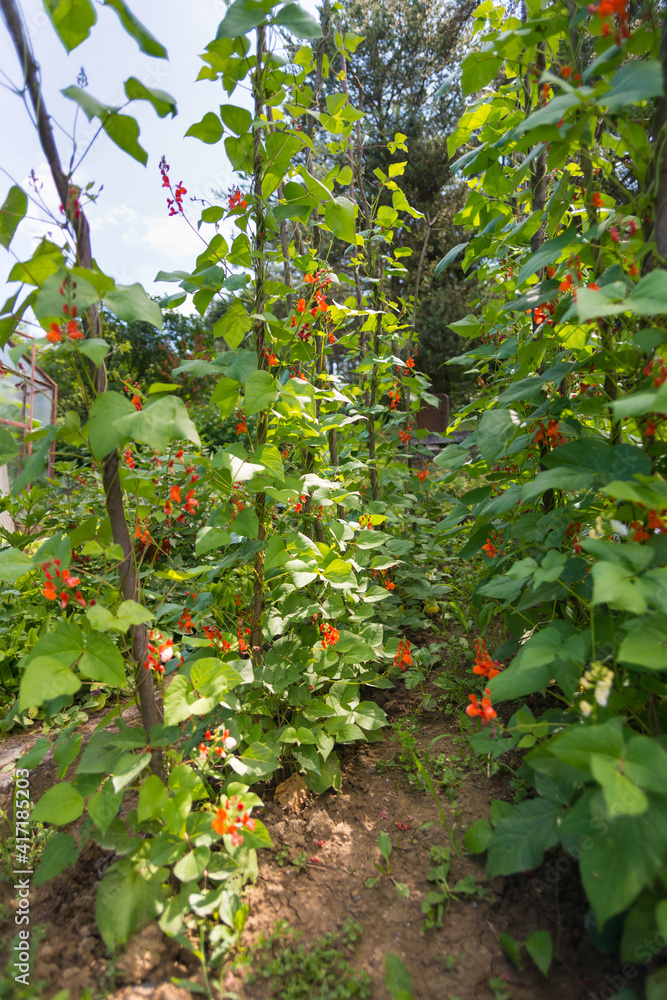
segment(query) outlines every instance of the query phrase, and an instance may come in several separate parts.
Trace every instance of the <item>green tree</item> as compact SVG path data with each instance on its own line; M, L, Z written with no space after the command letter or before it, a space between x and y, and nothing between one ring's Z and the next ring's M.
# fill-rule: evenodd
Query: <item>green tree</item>
M366 39L356 51L349 79L350 96L365 115L357 130L363 184L369 200L378 195L380 186L376 170L386 174L392 161L408 160L400 183L408 200L425 218L408 220L399 241L413 252L402 260L407 271L392 278L392 294L404 300L404 320L413 325L419 346L419 367L429 375L436 391L457 391L462 369L448 368L444 362L461 352L462 341L448 327L465 314L476 290L470 282L463 283L463 272L457 266L438 278L432 277L435 264L461 239L463 230L454 223L454 217L465 201L466 186L455 180L450 171L447 140L464 108L458 76L470 16L476 4L467 2L457 6L442 0L392 0L388 4L372 0L346 0L339 28L342 33L352 32ZM408 152L393 155L387 146L397 132L406 136ZM329 94L340 88L340 84L335 78L327 83ZM330 33L328 44L333 53L333 39Z
M106 361L107 370L111 387L122 391L124 382L137 383L144 391L154 382L171 383L173 371L180 362L198 357L211 358L217 353L210 327L198 315L186 315L173 311L163 312L163 328L159 330L149 323L140 320L124 322L106 310L101 312L102 332L111 349ZM46 348L41 354L39 364L57 382L59 408L62 412L75 409L83 419L86 413L86 406L81 387L69 359ZM177 380L183 386L182 397L189 402L201 402L206 395L207 387L198 382L195 390L190 388L190 376L186 373Z

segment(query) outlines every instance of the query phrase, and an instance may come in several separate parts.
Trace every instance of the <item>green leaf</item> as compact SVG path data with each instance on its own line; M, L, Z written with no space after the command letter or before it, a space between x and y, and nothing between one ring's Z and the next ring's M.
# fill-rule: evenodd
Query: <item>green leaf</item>
M521 267L517 279L517 285L521 285L529 277L541 269L556 262L567 248L584 241L578 236L577 227L573 225L558 236L545 242L537 251L531 254Z
M261 777L271 774L280 766L277 758L269 747L259 742L253 742L244 752L240 758L231 757L229 761L230 765L237 773L255 778Z
M491 465L507 452L509 444L516 432L516 427L508 409L491 409L484 412L477 429L477 444L481 453L488 465Z
M587 771L591 770L591 758L593 754L601 754L615 761L623 755L624 743L618 718L598 725L588 725L578 722L571 725L562 733L552 739L549 744L549 752L572 767Z
M243 35L266 20L266 13L261 3L255 3L250 0L234 0L227 10L225 15L217 30L216 39L233 38Z
M162 877L158 871L159 882L155 874L151 874L147 871L135 871L130 860L123 859L112 865L108 870L98 888L96 899L96 922L106 946L113 951L117 946L126 944L130 937L156 915L158 902L164 895L162 884Z
M103 0L104 5L114 10L118 16L125 30L137 43L141 51L148 55L158 58L167 58L168 54L166 49L145 27L132 13L122 0Z
M274 25L288 28L290 32L300 38L313 39L322 37L322 32L319 23L308 13L296 3L288 3L274 16L273 21Z
M401 959L396 955L390 952L385 956L385 985L393 1000L413 1000L412 980L408 971Z
M520 950L520 944L512 937L506 933L499 934L499 943L505 953L512 963L518 970L522 969Z
M251 113L247 109L239 107L235 105L226 104L220 106L220 116L225 126L232 132L239 136L249 131L251 127L253 118Z
M132 600L125 600L118 606L117 615L118 626L120 630L126 631L129 627L147 623L152 620L153 614L140 604Z
M575 93L565 93L552 98L547 105L535 111L517 127L517 131L524 132L550 125L556 126L569 109L582 103L582 99Z
M630 780L645 789L663 795L667 794L667 752L655 739L641 735L635 735L629 740L623 756L623 771Z
M352 245L356 245L356 215L357 209L351 200L344 196L339 196L331 200L327 200L325 208L325 221L334 236Z
M20 550L13 548L0 550L0 579L12 583L18 580L33 568L33 564L32 559Z
M467 55L462 64L462 78L461 83L463 95L467 96L480 90L495 79L503 64L503 59L494 52L477 52Z
M641 591L635 584L631 582L632 572L618 565L607 562L597 562L592 568L593 588L592 605L604 604L640 615L646 611L646 601Z
M178 861L173 870L175 876L183 882L192 882L200 879L210 860L210 849L206 846L199 846L188 852Z
M44 280L33 303L34 312L38 319L43 320L55 319L61 323L63 319L63 297L59 291L64 278L68 275L66 271L60 270L56 273L51 275ZM78 308L80 313L100 300L96 288L84 278L76 277L77 287L76 291Z
M493 832L487 819L483 818L473 823L466 831L463 838L463 845L470 853L479 854L486 851Z
M138 819L141 824L147 820L158 818L169 800L169 794L160 778L155 775L150 775L142 784L139 792L138 809Z
M90 798L88 802L88 812L93 822L104 834L118 813L123 799L123 792L115 792L111 781L106 781L101 790Z
M57 773L60 780L64 777L69 767L76 758L81 747L82 737L81 733L75 733L66 738L58 740L54 748L54 758L57 764Z
M133 415L136 411L130 400L118 392L106 391L95 399L89 413L88 432L90 448L94 457L98 459L103 459L112 451L122 446L130 438L127 429L127 419Z
M63 695L74 695L81 687L81 682L68 667L52 656L37 656L30 661L21 678L19 705L21 710L42 705L45 701L53 699Z
M19 758L18 766L27 769L33 769L39 766L46 754L51 749L51 744L49 740L44 737L39 737L31 748L23 756Z
M7 250L19 224L25 216L27 211L27 197L24 191L18 186L14 185L10 189L4 203L0 209L0 244Z
M593 753L590 759L590 766L593 775L602 788L605 802L608 811L611 815L618 816L624 815L635 816L645 813L649 806L648 799L638 786L618 771L617 765L620 761L611 760L607 757Z
M610 113L616 112L622 108L643 102L653 98L663 96L663 74L660 62L654 59L648 60L633 60L626 63L619 68L612 79L610 89L599 98L599 103L602 107L606 107Z
M222 138L223 132L223 126L219 116L212 112L208 112L201 121L192 125L185 134L186 137L194 137L207 144L215 144Z
M123 688L127 685L123 658L117 646L104 634L93 631L86 641L85 651L78 664L79 673L89 679L116 688Z
M657 872L662 866L667 845L667 805L664 801L653 799L650 808L640 816L628 815L613 819L597 818L595 824L589 821L585 831L590 838L585 851L581 850L580 867L583 884L600 926L617 913L623 912L637 897L644 887L651 884ZM584 808L590 798L586 797ZM567 831L567 822L562 825Z
M228 545L231 543L231 536L227 531L209 526L204 526L197 534L195 546L195 554L199 556Z
M544 851L553 846L558 840L556 821L563 813L562 806L544 799L533 799L520 802L508 816L499 820L488 847L487 875L489 879L535 868L542 862Z
M65 825L79 818L83 813L85 802L83 798L73 787L70 783L62 782L48 789L41 797L33 808L30 819L34 822L51 823L58 826Z
M128 437L147 444L155 450L165 451L171 441L189 440L198 448L201 444L196 427L190 417L183 401L178 397L164 396L148 402L140 412L135 411L122 424L128 431Z
M135 283L128 286L117 285L104 296L104 305L120 319L128 322L137 321L144 321L159 329L162 329L162 313L158 304L147 295L141 284Z
M19 453L20 449L18 444L12 434L7 428L0 426L0 466L10 463Z
M32 881L34 886L38 886L57 876L69 865L74 864L77 854L74 838L68 834L57 832L50 837L42 854L41 861Z
M244 305L241 299L235 297L230 304L224 314L214 325L214 334L216 338L222 338L231 349L237 348L250 330L250 322Z
M79 351L91 360L96 367L100 365L109 351L109 344L104 340L100 338L91 338L81 341L78 345Z
M103 121L109 114L117 109L109 105L102 103L86 90L78 86L73 85L60 91L66 98L75 102L84 112L90 122L94 116Z
M526 950L541 972L547 979L552 958L553 950L550 934L546 931L536 930L526 937L525 942Z
M56 32L67 51L70 52L85 40L90 34L90 30L96 22L97 18L93 4L88 0L44 0L44 6Z
M128 785L147 767L150 762L150 753L145 753L136 755L131 752L124 753L115 765L111 783L115 793L119 792Z
M150 103L160 118L163 118L170 113L174 117L177 113L177 107L175 99L167 92L157 89L147 87L135 77L130 77L125 81L124 88L126 96L130 100L144 100Z
M468 242L456 244L439 262L434 269L434 277L438 277L458 256L462 250L463 250L468 246Z
M269 408L278 399L279 391L275 378L267 371L259 370L250 375L245 385L244 408L246 415L252 415Z
M667 965L663 965L660 969L650 974L645 981L645 994L646 1000L667 1000ZM625 1000L619 993L614 1000Z
M148 159L148 155L145 149L139 144L138 139L140 132L140 128L136 120L130 116L112 112L102 122L104 130L111 140L115 144L133 158L145 165Z

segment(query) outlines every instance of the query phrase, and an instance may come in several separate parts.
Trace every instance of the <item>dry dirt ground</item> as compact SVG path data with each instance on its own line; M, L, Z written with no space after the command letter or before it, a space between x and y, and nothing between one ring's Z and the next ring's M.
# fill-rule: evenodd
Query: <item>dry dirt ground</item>
M249 954L260 935L268 936L281 918L303 933L304 944L341 928L350 916L363 928L349 965L371 974L373 1000L390 1000L384 983L386 953L398 954L411 974L414 1000L494 1000L490 979L499 979L510 1000L603 1000L614 995L608 983L620 974L617 959L596 953L584 929L585 905L575 868L558 876L559 858L551 851L541 870L511 878L499 878L486 887L483 859L470 856L454 861L449 885L468 874L477 877L487 896L453 901L444 915L442 927L423 930L422 900L435 886L427 881L431 848L450 845L432 797L419 788L397 759L402 747L389 727L378 742L349 748L344 758L342 792L309 797L295 809L270 800L274 790L264 789L264 818L276 850L259 852L259 878L247 895L250 911L243 940ZM93 920L95 892L107 861L101 850L85 849L76 868L32 892L32 927L44 926L32 982L44 981L33 996L48 999L68 987L71 1000L78 1000L87 988L93 1000L188 1000L190 992L170 982L172 977L201 982L192 959L149 924L121 955L108 957ZM443 735L431 752L452 757L449 790L441 788L441 801L462 832L474 820L488 815L492 798L512 798L506 772L489 777L461 755L456 720L435 712L420 717L417 748L423 751L435 737ZM500 948L499 935L504 932L521 942L536 928L550 932L556 956L547 981L524 953L523 971L516 970ZM280 999L280 991L267 993L263 982L249 987L241 971L227 971L221 996L251 1000ZM392 879L383 875L372 889L365 886L367 878L378 875L378 834L384 830L392 839ZM406 691L388 705L393 723L409 718L416 704ZM1 915L10 916L13 909L11 888L0 882ZM7 944L13 929L6 919L0 970L7 962ZM393 879L409 888L409 898L399 895ZM11 989L3 993L0 973L0 997L12 997Z

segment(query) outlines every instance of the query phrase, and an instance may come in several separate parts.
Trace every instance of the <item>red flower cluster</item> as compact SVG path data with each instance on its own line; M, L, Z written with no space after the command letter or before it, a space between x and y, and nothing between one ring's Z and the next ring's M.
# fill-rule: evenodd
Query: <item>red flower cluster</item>
M500 672L501 666L500 662L496 660L492 660L487 650L485 642L482 638L475 640L475 649L476 653L475 664L473 668L473 673L486 677L489 681Z
M484 688L486 697L482 698L479 704L475 694L470 694L469 697L471 703L466 709L466 714L470 717L480 716L483 725L497 717L497 713L492 706L489 688Z
M148 652L147 658L143 665L146 670L152 669L159 673L164 673L164 664L173 658L174 654L173 643L173 638L166 639L158 630L151 630L148 635L149 640L147 648Z
M424 468L424 469L417 471L416 475L419 480L423 482L430 475L428 467Z
M67 569L60 570L61 560L56 558L52 561L46 561L41 568L45 578L45 582L41 592L47 600L54 600L59 596L61 607L64 611L68 604L70 595L65 588L72 589L79 586L81 582L79 578L72 576ZM85 608L87 603L78 589L72 597L81 607ZM53 573L49 570L53 564ZM60 594L57 593L57 588L60 588Z
M395 384L393 388L388 391L389 401L390 399L389 408L390 409L396 410L398 406L400 399L400 387Z
M192 634L195 630L194 624L191 617L191 612L188 608L184 608L179 619L178 626L180 631L185 634Z
M542 421L538 421L538 428L533 439L535 444L544 444L547 448L552 447L556 447L565 443L566 441L565 437L560 433L558 421L553 419L548 422L546 429Z
M183 501L181 497L181 487L177 484L171 485L169 498L164 505L164 513L170 516L173 512L172 504L182 504L182 510L177 520L184 524L185 518L185 513L190 514L194 512L199 505L199 501L195 499L195 493L194 489L188 490Z
M577 555L581 553L582 549L579 539L579 534L581 529L581 525L571 522L566 530L566 536L572 540L572 544L573 550Z
M627 27L628 16L627 9L627 0L602 0L597 4L590 4L588 10L590 14L598 14L603 21L602 31L601 33L604 38L611 33L611 28L605 19L614 15L618 15L620 26L620 33L616 32L615 39L617 44L621 45L621 38L630 39L630 33Z
M263 349L262 356L266 358L267 363L268 367L276 366L278 364L278 360L275 354Z
M401 671L405 673L407 666L413 666L413 661L411 655L411 643L407 640L400 640L397 654L394 658L393 663L394 667L400 666Z
M339 639L339 631L332 625L326 622L319 625L323 650L330 646L335 646Z
M211 824L214 831L220 835L231 834L231 842L233 847L240 846L243 842L243 836L239 829L246 829L253 833L256 824L254 819L248 816L246 808L236 795L230 799L226 797L224 807L217 808L216 815Z
M362 514L359 519L360 528L365 529L370 529L372 526L371 514Z
M415 366L415 362L413 358L409 357L405 363L405 367L411 371ZM402 366L398 365L396 367L397 372L400 374L402 370Z
M490 559L493 559L498 554L502 555L502 546L501 548L502 536L497 531L492 531L488 537L486 543L481 549L486 552Z
M64 332L69 340L75 341L83 339L84 335L79 326L76 320L69 320L64 327ZM63 341L63 330L59 324L52 322L46 335L46 339L51 343L58 343Z
M200 755L207 756L210 751L214 751L216 755L224 759L227 755L226 751L232 751L237 745L237 740L230 735L230 730L225 728L223 732L216 730L213 734L209 728L205 734L205 740L213 742L213 746L209 747L203 741L199 746Z
M168 188L173 195L173 198L166 199L169 210L169 215L172 216L184 213L182 201L184 196L187 192L181 180L175 188L172 187L168 174L170 168L164 156L160 160L159 167L162 179L162 186Z
M656 360L659 365L659 370L653 376L653 383L655 388L659 388L667 379L667 366L662 358L658 357ZM644 373L647 377L651 377L653 371L651 363L644 368Z
M247 201L238 188L234 189L230 188L228 192L228 210L233 211L239 208L243 210L247 209Z
M59 209L62 214L66 214L73 217L75 220L78 219L81 213L81 208L79 198L81 192L80 188L73 186L68 187L67 200L67 210L63 204L60 204Z

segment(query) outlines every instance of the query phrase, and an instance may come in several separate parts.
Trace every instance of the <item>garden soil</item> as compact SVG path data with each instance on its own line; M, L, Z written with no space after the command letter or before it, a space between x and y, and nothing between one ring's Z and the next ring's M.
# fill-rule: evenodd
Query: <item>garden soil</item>
M513 1000L607 1000L623 982L617 958L597 953L584 928L586 906L575 866L551 851L540 870L486 884L483 858L468 856L453 862L449 885L472 874L488 894L452 901L439 927L423 930L422 900L435 886L427 881L431 848L451 846L434 801L397 759L402 751L394 730L387 728L376 743L344 747L342 791L318 797L302 791L298 783L262 791L266 807L260 812L276 850L258 852L259 877L245 897L250 909L243 940L247 960L225 974L222 997L264 1000L280 997L261 979L250 985L245 979L252 966L252 947L262 936L268 937L281 919L301 933L303 945L341 929L350 917L363 929L353 949L344 953L353 969L364 969L372 979L372 1000L390 1000L385 981L385 956L389 951L400 957L411 975L414 1000L494 1000L489 980L497 979L496 990ZM95 891L111 859L93 845L84 850L75 869L32 891L31 926L39 942L33 982L44 981L36 995L47 1000L66 987L75 1000L87 989L94 1000L188 1000L190 991L174 984L172 978L201 984L201 973L191 957L150 924L119 955L109 957L95 927ZM461 755L456 717L434 712L420 715L416 749L423 752L435 737L440 737L430 754L451 756L454 765L449 788L440 790L441 803L461 834L472 821L488 815L492 798L512 799L506 771L490 776ZM547 981L523 950L521 970L516 969L504 954L498 939L504 933L521 942L536 928L550 932L556 955ZM413 691L394 694L384 706L392 723L411 718L418 704ZM4 917L2 968L6 967L14 902L9 885L0 882L0 902ZM366 888L366 880L379 874L378 836L383 830L392 838L391 877L381 876L374 887ZM643 967L628 985L639 991ZM399 894L393 879L409 889L409 899Z

